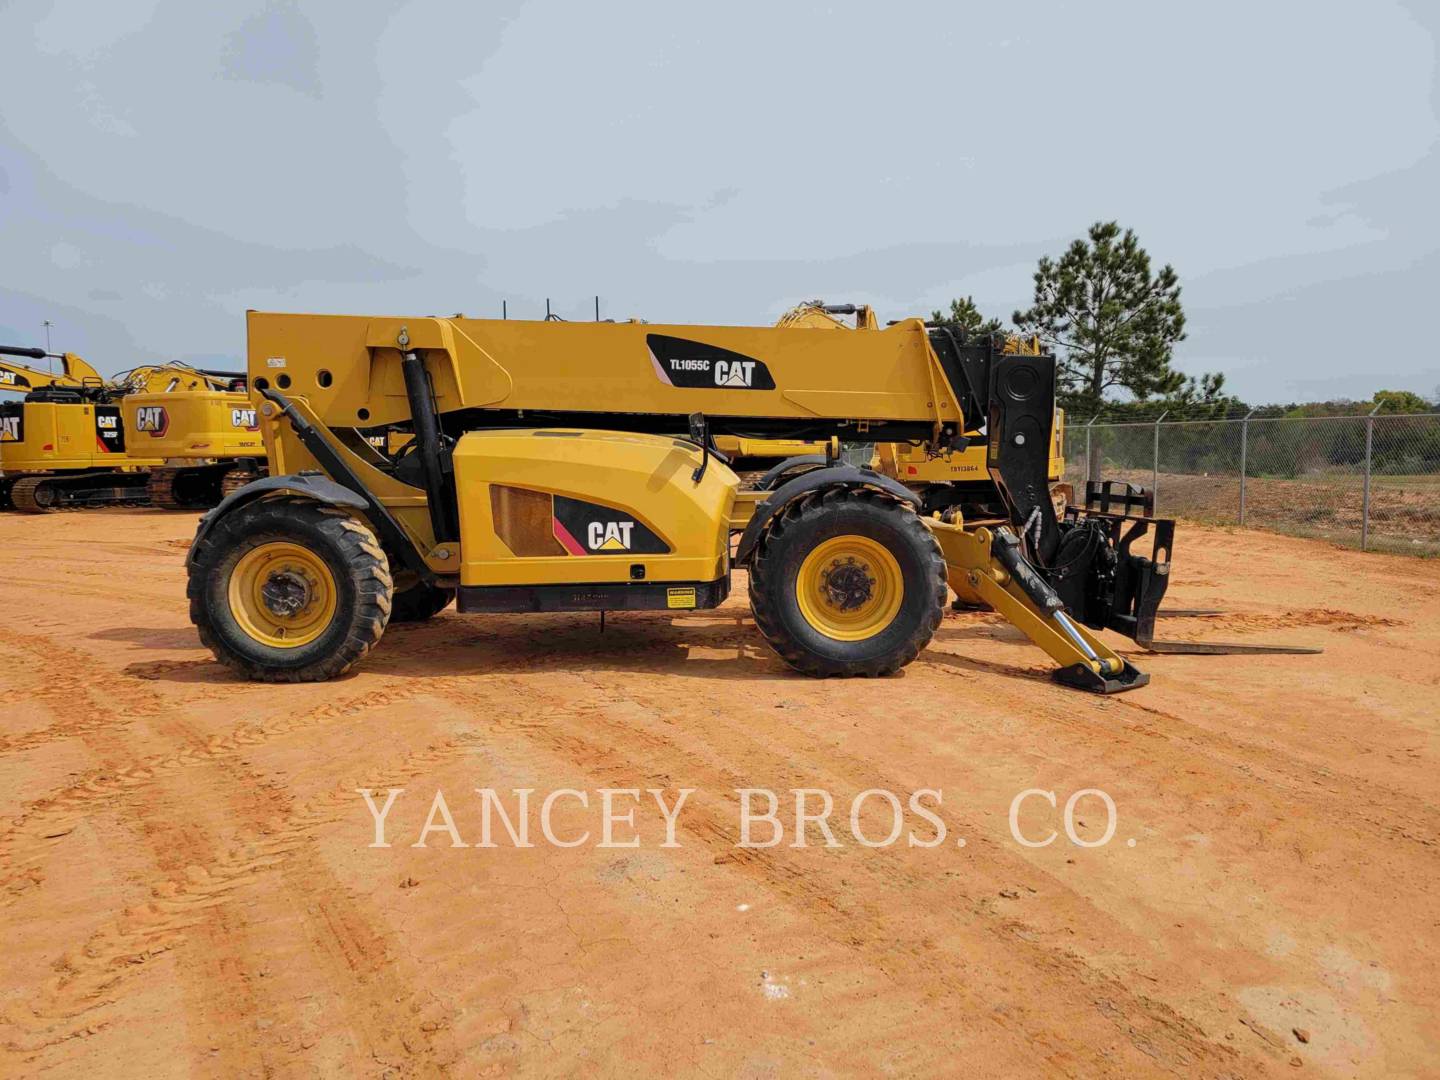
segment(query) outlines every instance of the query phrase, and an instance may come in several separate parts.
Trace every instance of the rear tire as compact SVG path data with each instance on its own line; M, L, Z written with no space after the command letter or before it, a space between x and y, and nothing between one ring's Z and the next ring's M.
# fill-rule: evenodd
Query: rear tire
M295 498L278 498L249 503L223 516L191 553L188 591L191 618L202 640L220 662L248 678L268 682L322 681L347 672L380 640L391 614L393 587L387 558L370 529L338 509Z
M758 547L750 565L750 600L757 626L781 658L793 668L813 677L889 675L912 661L927 644L942 620L947 593L945 562L935 539L914 512L889 498L867 489L835 489L815 497L798 499L783 510Z

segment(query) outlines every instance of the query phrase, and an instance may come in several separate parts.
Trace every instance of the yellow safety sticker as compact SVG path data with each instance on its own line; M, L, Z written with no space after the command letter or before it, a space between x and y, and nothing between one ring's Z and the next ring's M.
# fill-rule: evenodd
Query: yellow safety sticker
M681 608L692 609L696 607L696 590L692 587L686 588L667 588L667 607L673 609Z

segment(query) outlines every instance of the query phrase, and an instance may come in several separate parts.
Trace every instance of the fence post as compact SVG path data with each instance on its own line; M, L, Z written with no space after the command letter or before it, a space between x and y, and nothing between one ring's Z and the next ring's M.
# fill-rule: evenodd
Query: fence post
M1098 469L1092 463L1091 429L1098 418L1098 413L1086 424L1085 477L1088 489L1088 482L1093 479L1098 479Z
M1361 549L1366 551L1368 544L1368 537L1373 439L1373 419L1383 403L1377 403L1366 418L1365 433L1365 450L1362 506Z
M1240 456L1239 518L1239 523L1242 527L1246 522L1246 485L1248 462L1248 426L1251 418L1256 410L1252 408L1242 420L1242 436Z
M1160 424L1167 415L1169 410L1164 410L1155 421L1152 478L1152 500L1158 495L1158 475L1160 440Z

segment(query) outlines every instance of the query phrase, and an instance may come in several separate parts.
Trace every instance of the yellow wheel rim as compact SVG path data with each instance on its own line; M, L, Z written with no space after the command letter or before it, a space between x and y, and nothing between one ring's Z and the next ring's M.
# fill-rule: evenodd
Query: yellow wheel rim
M893 554L879 542L859 535L842 535L825 541L815 547L802 563L796 583L796 595L801 614L813 628L830 638L845 641L864 640L882 632L899 613L904 593L902 572Z
M258 643L277 648L298 648L317 639L331 623L337 607L337 590L334 577L326 563L315 553L299 545L286 542L270 542L262 544L243 555L232 570L228 585L228 598L232 614L241 629Z

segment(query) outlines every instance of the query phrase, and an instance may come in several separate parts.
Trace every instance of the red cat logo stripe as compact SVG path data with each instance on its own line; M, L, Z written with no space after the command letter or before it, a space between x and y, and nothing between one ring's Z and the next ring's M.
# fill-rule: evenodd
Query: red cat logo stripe
M557 517L553 519L553 533L570 555L583 556L587 554L586 548L576 540L563 523Z

